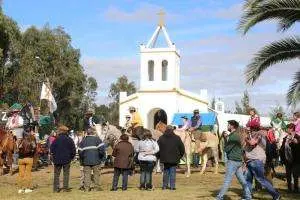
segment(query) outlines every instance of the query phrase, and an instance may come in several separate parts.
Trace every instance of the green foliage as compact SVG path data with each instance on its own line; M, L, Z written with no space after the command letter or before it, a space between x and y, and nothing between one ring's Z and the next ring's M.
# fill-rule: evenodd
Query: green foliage
M298 71L295 75L293 83L290 85L289 90L287 96L289 106L290 105L294 105L292 106L296 107L296 102L299 102L300 100L300 71Z
M18 61L17 58L20 52L20 42L21 34L19 28L16 23L10 18L3 14L2 9L0 9L0 78L1 76L0 81L1 86L0 91L0 98L3 99L4 97L4 86L5 80L6 66L9 65L17 65Z
M288 38L278 41L274 42L264 47L263 48L263 49L259 51L248 66L246 72L247 82L251 84L255 82L265 70L269 68L272 65L296 58L299 58L300 54L300 37L290 37L292 38Z
M281 113L283 115L283 119L286 120L287 120L287 116L282 106L278 105L272 109L269 113L269 115L271 119L276 118L277 113Z
M290 28L295 22L299 21L300 17L300 0L247 0L244 7L244 12L239 24L238 29L242 31L245 34L254 26L259 23L265 21L274 20L278 20L278 30L284 31Z
M286 31L296 23L300 21L300 0L246 0L244 7L244 12L239 23L238 28L244 35L255 25L264 21L274 20L278 22L278 31ZM253 84L267 68L275 64L285 62L294 59L299 58L300 54L300 37L295 36L271 43L258 52L247 67L246 73L247 81L248 83ZM296 107L297 103L300 102L299 81L300 70L295 75L294 82L290 86L287 96L287 104Z
M109 97L112 98L113 98L114 102L119 102L119 96L120 92L127 92L128 95L130 95L136 92L135 82L129 82L127 77L124 75L120 77L119 77L116 82L111 84L110 88Z
M113 99L113 103L112 101L109 105L109 109L110 111L108 117L109 121L113 124L118 125L119 119L119 96L120 92L127 92L128 95L130 95L136 92L135 82L129 82L128 78L124 75L120 77L119 77L116 82L111 84L109 95L109 97Z
M248 91L246 90L243 95L242 99L241 100L241 105L237 102L235 102L235 113L238 114L243 114L247 115L249 114L250 102L250 97Z
M11 106L15 102L22 102L31 101L36 106L41 106L42 110L42 114L47 115L48 111L43 107L47 107L47 103L39 100L42 83L49 79L51 89L58 106L58 108L55 114L59 123L65 124L71 128L81 129L83 114L86 108L94 105L98 85L95 79L84 74L83 68L80 64L80 51L71 45L71 37L66 33L62 27L51 28L48 24L39 30L33 26L27 29L25 32L21 33L16 23L11 19L3 14L0 9L0 49L1 83L5 83L1 93L6 95L0 97Z

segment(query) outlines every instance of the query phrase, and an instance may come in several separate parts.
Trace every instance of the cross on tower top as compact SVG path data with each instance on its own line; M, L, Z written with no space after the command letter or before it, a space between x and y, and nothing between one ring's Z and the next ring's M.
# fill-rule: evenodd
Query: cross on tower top
M159 19L158 25L161 27L165 25L165 19L164 21L165 14L166 13L162 10L158 13Z

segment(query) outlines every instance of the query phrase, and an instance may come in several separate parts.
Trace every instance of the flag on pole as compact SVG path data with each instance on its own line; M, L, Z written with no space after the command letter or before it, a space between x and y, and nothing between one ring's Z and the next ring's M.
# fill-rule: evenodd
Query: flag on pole
M50 88L44 83L43 82L41 93L40 99L42 100L43 99L47 100L49 103L49 108L51 113L52 113L57 109L57 105L53 95L52 94Z

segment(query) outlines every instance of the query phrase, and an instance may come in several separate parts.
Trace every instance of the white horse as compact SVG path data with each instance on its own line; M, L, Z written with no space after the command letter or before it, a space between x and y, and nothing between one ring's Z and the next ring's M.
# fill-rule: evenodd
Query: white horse
M203 139L204 140L201 139L196 146L197 149L196 150L201 156L201 160L202 168L200 172L200 174L203 174L204 173L206 168L207 162L210 156L211 156L214 158L215 164L215 168L214 173L217 174L218 172L218 158L219 156L218 151L218 147L219 141L218 136L210 132L203 132L201 136Z
M188 132L186 131L174 130L174 133L179 136L183 143L185 148L185 155L184 155L186 167L186 177L190 177L191 173L190 160L192 152L191 150L192 148L192 140Z

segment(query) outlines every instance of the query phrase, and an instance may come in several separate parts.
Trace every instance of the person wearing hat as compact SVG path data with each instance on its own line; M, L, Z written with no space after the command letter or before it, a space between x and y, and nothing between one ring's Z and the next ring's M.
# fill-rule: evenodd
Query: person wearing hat
M182 116L184 117L181 117L183 121L183 124L181 128L178 128L178 130L182 131L186 131L189 130L190 126L190 121L189 121L187 116Z
M63 169L63 191L68 192L70 191L69 185L70 165L71 162L74 158L76 154L76 148L74 142L68 135L68 131L69 131L68 127L61 125L58 129L58 136L54 141L50 147L50 150L52 158L54 165L54 177L53 188L53 192L60 192L59 181L60 174L62 169Z
M93 172L94 177L95 189L99 191L101 190L100 185L100 181L101 167L100 165L102 161L105 156L105 147L101 140L96 133L96 130L92 129L88 129L87 134L87 135L80 143L78 148L80 161L83 166L84 191L88 192L89 191L91 190L91 173Z
M130 115L126 115L125 117L126 121L124 126L125 130L129 131L129 130L131 126L131 116Z
M10 113L10 116L7 121L6 128L12 131L18 140L22 139L23 135L24 128L23 127L24 122L23 119L20 114L20 108L16 107L17 108L13 108Z
M23 128L24 122L22 117L20 114L22 107L20 104L15 103L14 105L10 107L10 111L8 119L6 124L6 128L9 130L11 130L16 139L17 149L19 144L23 137L24 127ZM13 154L13 164L14 166L18 166L18 162L19 154L16 150Z
M93 114L94 114L92 110L90 109L85 113L84 122L84 129L86 133L87 131L87 130L95 126L95 123L93 118Z
M32 188L32 169L34 162L34 156L36 152L37 148L37 144L35 139L33 135L32 136L30 132L23 132L23 137L18 142L18 149L19 157L18 161L19 169L18 178L17 178L19 190L18 191L19 194L24 193L29 193L33 191Z
M190 122L190 126L189 130L191 134L191 137L192 141L196 142L196 146L198 146L197 142L198 143L199 142L201 134L201 131L200 131L202 124L202 123L198 108L193 111L193 116L191 118ZM199 166L200 157L199 153L194 152L193 155L193 166L196 168L200 167Z
M140 140L143 138L143 125L140 115L136 110L136 108L132 107L131 107L130 106L129 111L131 115L131 124L132 132L132 136Z
M243 173L242 168L243 162L243 155L242 144L239 132L237 130L239 126L238 122L234 120L229 120L228 123L228 129L229 133L227 134L226 134L224 150L226 152L227 156L226 171L225 176L224 183L220 191L217 196L216 200L220 200L224 199L224 197L229 188L232 181L234 175L236 176L240 184L242 185L243 189L244 195L243 199L247 199L247 200L251 199L251 193L244 176Z

